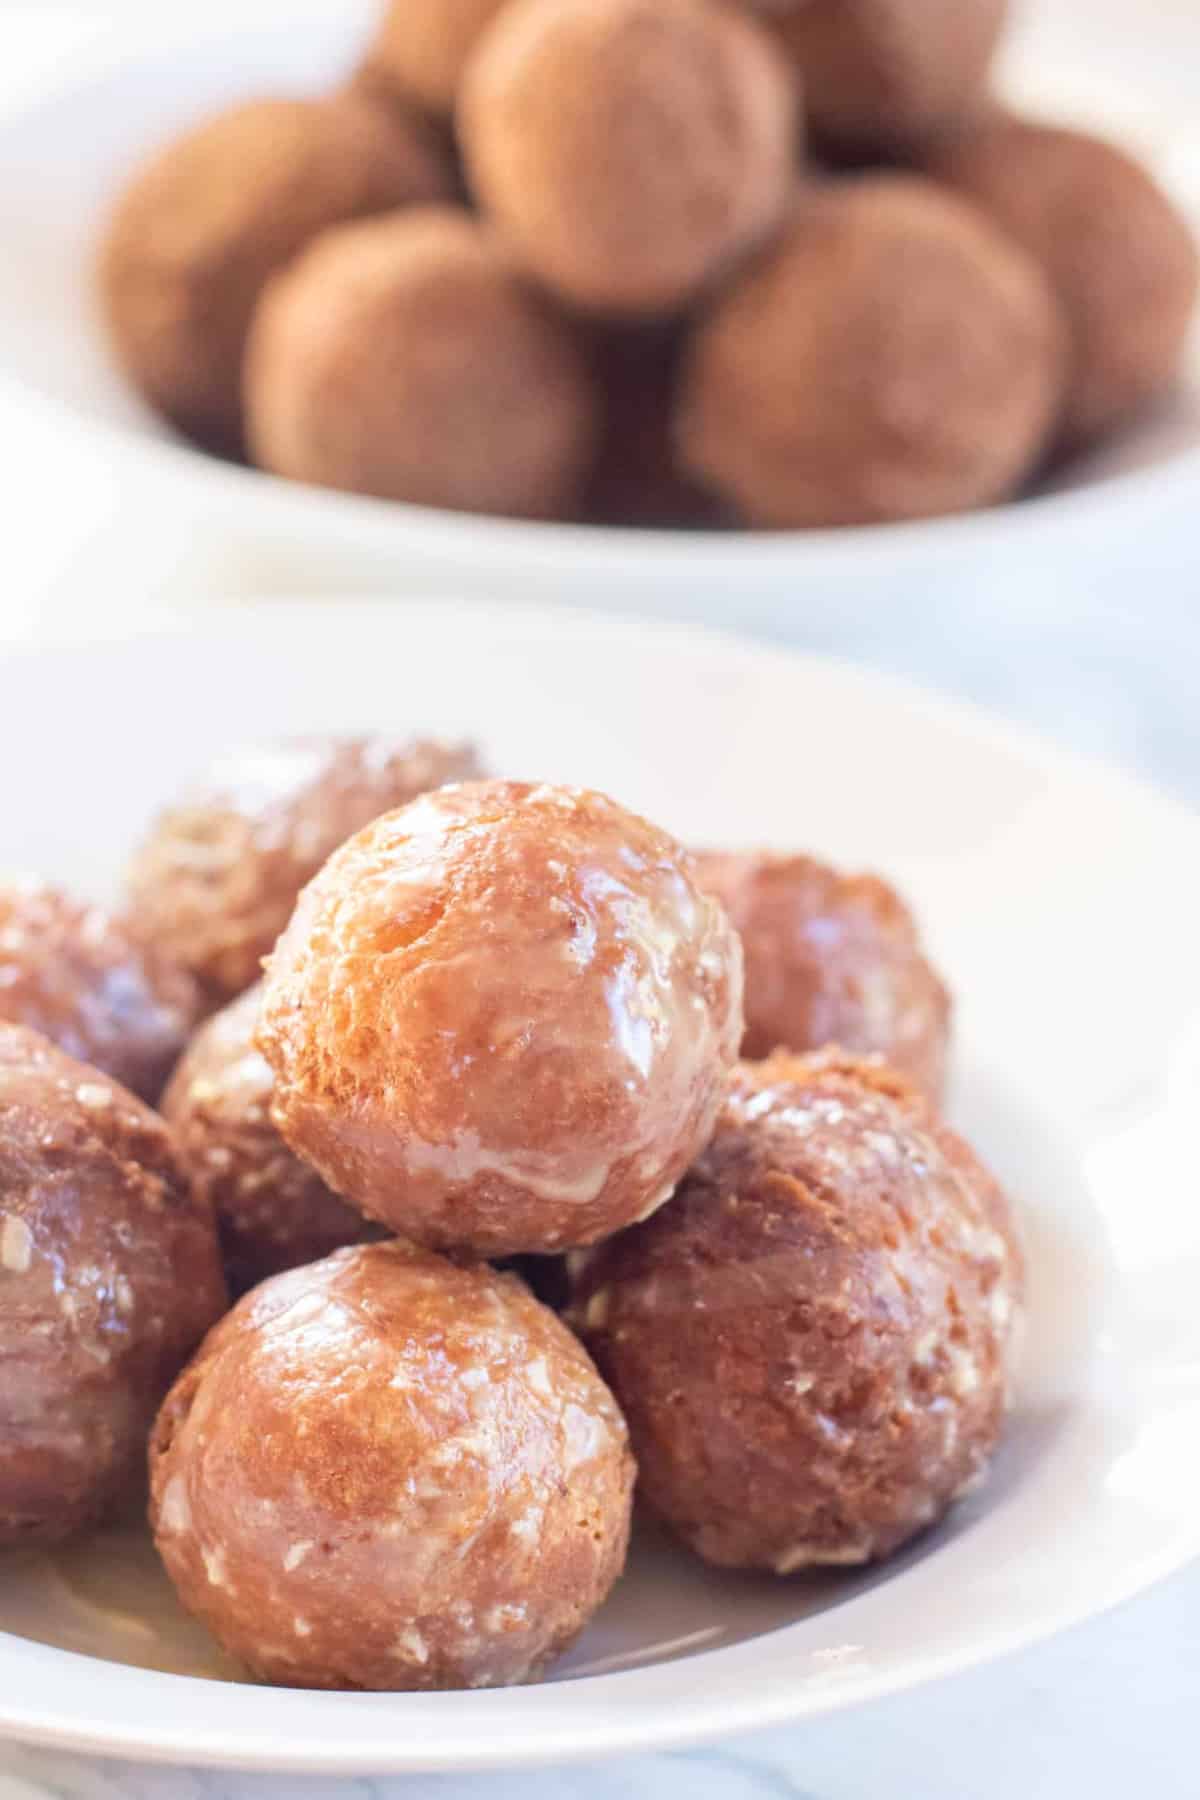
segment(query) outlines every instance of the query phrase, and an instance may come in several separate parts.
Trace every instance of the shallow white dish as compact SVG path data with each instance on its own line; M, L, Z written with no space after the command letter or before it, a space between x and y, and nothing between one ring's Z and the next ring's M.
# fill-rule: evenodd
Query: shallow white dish
M279 592L402 589L547 594L601 605L638 583L643 608L769 626L818 610L977 590L1111 563L1192 515L1200 489L1200 353L1182 396L1125 438L1072 470L1056 493L967 517L864 530L777 534L638 532L526 524L428 511L310 489L214 461L181 444L137 401L109 357L91 302L91 258L108 202L135 158L205 112L249 92L328 85L362 45L372 9L367 0L337 6L248 7L243 16L218 0L211 15L165 23L158 8L118 24L86 76L76 71L54 92L0 124L0 442L25 450L32 420L47 434L49 473L64 489L63 524L70 536L72 481L86 498L91 556L104 538L119 546L124 569L137 554L142 581L227 583ZM1027 0L1007 58L1005 84L1016 96L1115 131L1143 150L1200 219L1200 110L1186 75L1200 63L1200 13L1176 0Z
M695 841L813 846L839 862L879 866L910 892L960 999L953 1112L1022 1202L1032 1270L1029 1343L1018 1409L989 1486L895 1563L854 1578L783 1581L709 1574L673 1548L644 1538L616 1595L548 1685L511 1691L424 1696L304 1695L162 1672L220 1670L203 1634L175 1614L144 1545L118 1533L52 1561L27 1554L0 1559L0 1731L66 1748L184 1762L343 1773L498 1766L659 1747L844 1708L1020 1646L1116 1603L1200 1551L1195 1489L1200 1425L1200 1213L1194 1204L1195 1121L1200 1100L1200 821L1137 784L882 678L713 636L517 607L350 603L267 605L128 639L0 652L0 756L7 771L0 866L26 866L103 894L146 815L185 775L231 739L317 729L407 726L477 734L497 770L599 784Z

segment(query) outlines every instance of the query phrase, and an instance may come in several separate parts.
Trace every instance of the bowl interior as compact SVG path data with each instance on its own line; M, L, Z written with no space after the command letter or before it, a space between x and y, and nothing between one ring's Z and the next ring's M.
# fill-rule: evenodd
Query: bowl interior
M104 895L147 814L216 749L246 737L397 724L479 736L495 769L601 785L693 841L812 846L842 864L880 867L910 894L961 1002L953 1113L1022 1204L1032 1273L1029 1337L1018 1407L989 1484L893 1564L861 1575L783 1581L712 1574L647 1530L614 1597L546 1687L475 1697L324 1695L300 1712L300 1696L245 1687L174 1604L136 1521L62 1553L0 1558L0 1725L82 1745L277 1766L384 1769L596 1752L825 1709L1023 1641L1125 1595L1196 1548L1200 1533L1180 1470L1200 1419L1200 1328L1191 1299L1200 1269L1200 1222L1187 1202L1188 1141L1200 1086L1200 979L1193 927L1200 900L1200 833L1185 815L1133 785L1033 747L954 709L829 663L745 650L720 639L508 609L351 605L264 608L130 641L14 654L0 662L0 746L27 771L6 799L1 859ZM204 1688L208 1737L196 1726L192 1684L178 1675L218 1678ZM467 1704L490 1737L463 1735Z
M0 226L9 248L0 270L0 379L69 411L77 422L116 431L127 444L182 450L195 472L212 462L183 443L140 402L113 363L93 304L91 270L94 247L108 204L141 154L216 107L250 94L324 87L352 64L373 12L363 0L335 9L302 7L297 17L191 26L187 34L146 34L146 48L111 56L95 75L0 124ZM1200 220L1200 124L1178 81L1179 66L1200 56L1200 23L1168 0L1139 11L1136 21L1106 3L1100 29L1082 0L1042 0L1028 9L1008 53L1003 81L1012 95L1085 123L1111 127L1144 152L1161 176ZM1169 465L1200 448L1200 333L1180 392L1124 435L1054 476L1053 491L1076 491ZM339 499L338 504L399 523L421 517L418 509ZM445 530L466 532L468 522L444 515ZM862 538L859 532L808 535ZM240 483L256 478L231 469Z

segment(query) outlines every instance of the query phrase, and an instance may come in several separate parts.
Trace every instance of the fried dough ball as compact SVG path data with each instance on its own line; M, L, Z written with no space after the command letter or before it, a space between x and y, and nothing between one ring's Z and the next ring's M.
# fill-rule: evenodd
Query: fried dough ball
M346 92L326 99L265 99L242 103L196 127L159 152L138 171L116 205L101 252L98 280L112 341L128 373L150 402L188 436L218 453L238 455L242 449L241 363L252 314L266 281L319 232L335 223L407 205L448 199L455 190L450 162L420 120Z
M292 479L414 504L519 517L554 518L572 510L594 453L598 404L588 363L572 327L520 277L496 238L463 211L424 209L326 233L267 291L252 334L246 365L247 426L254 455L263 466Z
M773 0L759 8L772 19L779 37L801 71L812 133L821 149L855 155L889 153L961 126L984 101L991 63L1009 14L1008 0Z
M269 1108L274 1078L254 1044L260 996L255 987L211 1018L192 1041L164 1096L162 1112L173 1132L179 1157L197 1195L215 1214L229 1285L237 1295L269 1276L314 1261L346 1245L378 1237L381 1233L331 1192L315 1172L291 1153L270 1120Z
M952 142L930 161L930 172L979 206L1038 262L1058 296L1068 326L1072 355L1061 433L1068 447L1086 443L1124 424L1170 385L1178 372L1195 312L1200 265L1195 238L1187 221L1139 163L1117 147L1095 137L998 113L976 130Z
M0 1019L35 1029L68 1054L101 1070L151 1104L155 1104L202 1011L201 995L189 973L143 937L130 922L36 881L0 881Z
M187 1356L227 1304L211 1215L190 1193L174 1158L167 1129L157 1115L103 1073L65 1055L34 1031L4 1022L0 1027L0 1547L57 1541L98 1520L137 1491L150 1427L161 1399Z
M607 1594L625 1561L634 1470L622 1416L580 1344L518 1279L481 1266L459 1266L400 1242L340 1251L319 1264L276 1277L247 1296L209 1338L163 1406L152 1444L152 1519L159 1550L182 1601L256 1676L289 1686L386 1690L485 1687L530 1680L574 1639Z
M399 94L434 114L451 114L463 68L479 37L505 2L502 0L405 0L392 0L368 51L362 74L378 92Z
M215 763L198 785L160 815L126 871L130 904L141 929L200 980L212 1010L253 986L303 887L336 847L371 819L433 787L479 773L472 747L381 734L368 738L308 737L238 749Z
M257 1042L276 1073L273 1118L288 1143L363 1211L418 1242L496 1256L586 1245L648 1214L664 1201L710 1132L742 1034L740 946L718 904L699 893L686 855L671 837L599 794L562 786L487 781L443 790L375 822L337 852L307 889L268 966Z
M877 1054L937 1103L944 1083L951 1013L950 993L922 951L916 921L893 887L873 875L846 876L806 855L710 853L697 856L699 884L721 902L741 938L744 952L746 1033L741 1052L748 1059L764 1058L780 1046L800 1053L835 1044L852 1053Z
M794 179L797 130L795 84L776 46L755 21L713 0L511 0L482 40L465 71L457 115L460 139L473 189L531 270L570 304L601 313L646 315L678 309L764 237L781 217Z
M1029 476L1047 444L1060 407L1065 365L1064 328L1048 285L1034 262L967 205L915 176L877 175L832 183L800 206L786 234L721 295L697 327L685 354L676 431L685 468L736 505L751 524L785 528L864 524L938 515L990 504L1013 494Z
M1022 1291L1021 1256L1005 1196L965 1143L939 1124L906 1083L877 1064L832 1056L799 1059L783 1053L740 1070L713 1139L666 1210L588 1257L570 1314L625 1408L645 1499L703 1559L721 1566L792 1571L859 1564L888 1555L981 1481L1000 1434L1009 1390Z

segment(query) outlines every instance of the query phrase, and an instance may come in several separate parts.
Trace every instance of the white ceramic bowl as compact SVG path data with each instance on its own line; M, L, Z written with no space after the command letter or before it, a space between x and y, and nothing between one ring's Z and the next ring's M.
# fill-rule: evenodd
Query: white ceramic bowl
M179 444L139 403L114 369L92 308L89 260L107 205L133 159L212 107L253 91L328 83L363 43L371 8L365 3L255 11L231 23L228 0L216 0L215 16L180 27L149 8L147 24L119 27L91 76L74 76L41 102L0 125L0 441L28 455L31 420L47 430L46 473L63 491L62 528L67 537L85 505L90 556L110 540L116 567L136 572L143 585L222 582L260 590L345 592L348 587L548 594L603 605L637 587L641 607L769 627L822 610L975 592L1088 567L1100 569L1185 520L1200 495L1200 371L1178 402L1072 472L1060 491L979 515L896 527L776 535L659 533L534 525L452 515L318 491L215 462ZM1135 9L1117 0L1027 0L1024 27L1013 40L1006 80L1016 93L1113 126L1144 150L1200 215L1200 110L1185 75L1200 63L1200 15L1179 0L1150 0Z
M547 1685L503 1692L427 1695L314 1695L215 1682L212 1646L177 1613L144 1541L114 1533L55 1556L0 1559L0 1731L67 1748L184 1762L347 1773L531 1763L665 1746L846 1707L1012 1649L1112 1605L1200 1551L1196 1489L1200 1434L1200 1211L1195 1204L1195 1123L1200 1102L1200 823L1138 784L878 677L713 636L517 607L346 603L266 606L129 640L0 652L0 762L6 770L0 864L25 866L103 893L150 810L228 740L308 730L409 726L478 734L497 769L599 784L695 841L813 846L840 862L884 869L910 893L960 1000L952 1112L1021 1201L1031 1269L1029 1346L1018 1406L989 1485L889 1566L837 1579L724 1577L647 1537L609 1604Z

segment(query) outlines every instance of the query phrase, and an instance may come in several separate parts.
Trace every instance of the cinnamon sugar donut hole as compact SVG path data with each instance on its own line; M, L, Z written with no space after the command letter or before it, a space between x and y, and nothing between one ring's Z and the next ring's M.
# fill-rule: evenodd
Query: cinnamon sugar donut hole
M189 437L216 453L237 456L243 452L242 359L251 318L267 280L319 232L336 223L408 205L451 199L456 188L450 159L419 118L346 91L324 98L268 98L243 102L204 121L162 149L137 170L117 203L101 249L98 276L101 300L114 346L129 375L150 403Z
M395 0L391 1L374 35L359 74L372 91L399 96L436 115L451 115L464 67L477 42L506 0Z
M684 353L675 425L682 467L727 502L751 526L788 529L894 522L968 510L1008 499L1033 475L1053 439L1066 383L1066 328L1045 274L1027 253L952 192L916 176L884 173L832 181L798 200L787 228L699 317Z
M1121 148L1093 135L997 112L926 159L929 172L977 205L1034 258L1054 289L1067 324L1071 347L1070 370L1059 432L1065 448L1080 447L1120 428L1168 389L1179 373L1196 313L1200 257L1191 224L1143 166Z
M984 108L991 65L1011 10L1009 0L753 0L757 10L770 20L804 83L811 129L819 147L824 153L879 159L958 129Z
M580 335L549 298L527 281L500 235L461 209L431 207L326 232L272 284L257 314L244 369L251 451L262 466L294 480L393 501L501 516L554 519L575 511L595 450L600 402Z
M798 140L796 84L778 47L754 19L720 0L510 0L479 43L464 72L457 117L460 141L474 194L533 274L568 304L605 315L649 316L678 310L765 237L779 220L795 177Z

